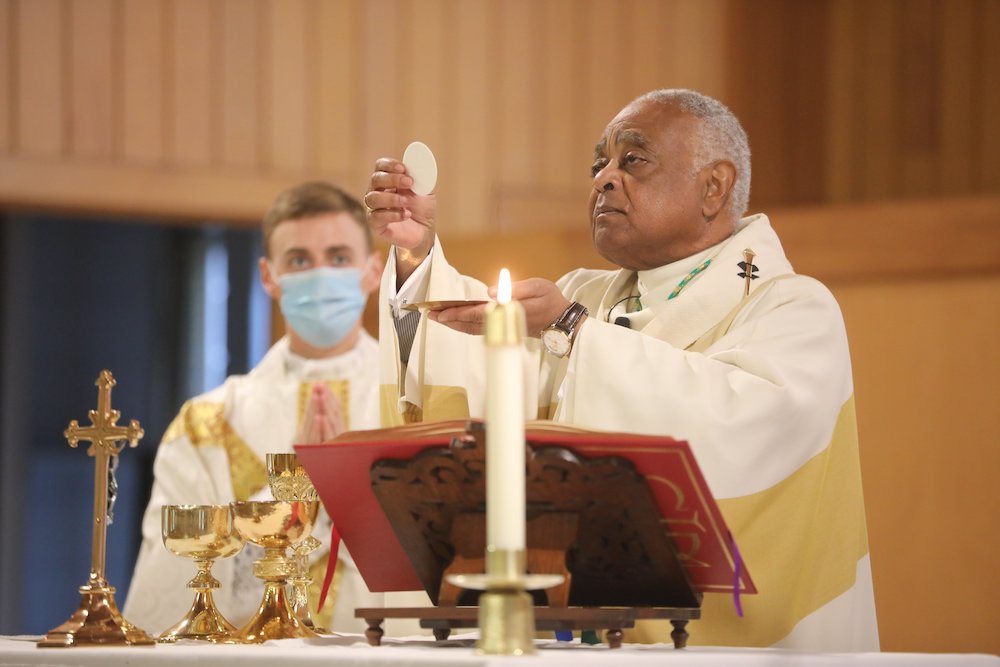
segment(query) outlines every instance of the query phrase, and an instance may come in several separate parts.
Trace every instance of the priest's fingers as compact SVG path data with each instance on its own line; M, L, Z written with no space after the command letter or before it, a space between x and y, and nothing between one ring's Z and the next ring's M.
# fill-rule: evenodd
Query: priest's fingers
M317 413L315 385L310 390L306 400L302 418L299 423L295 437L295 443L309 442L304 438L314 437L314 435L310 435L310 431L313 427Z
M438 311L429 311L428 316L431 320L449 327L455 330L474 335L481 335L484 330L486 304L459 306L445 309Z
M308 434L310 438L306 443L320 443L328 440L325 436L326 425L326 421L321 415L316 415L310 428Z
M324 410L326 417L326 422L330 428L329 438L334 437L344 431L344 417L342 404L335 394L329 391L327 391L324 397Z
M402 161L389 157L384 157L376 159L374 167L375 173L381 172L396 173L405 173L406 169Z
M392 172L377 171L372 174L370 184L370 191L409 191L413 183L413 179L408 174Z
M542 329L546 328L556 320L569 306L571 302L567 299L553 282L540 278L531 278L512 283L512 298L518 300L524 308L525 314L527 334L532 337L538 337ZM496 286L489 288L489 295L496 297Z

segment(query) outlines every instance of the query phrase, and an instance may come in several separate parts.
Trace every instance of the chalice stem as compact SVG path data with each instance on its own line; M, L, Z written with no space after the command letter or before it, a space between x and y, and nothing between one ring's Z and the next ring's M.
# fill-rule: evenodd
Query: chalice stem
M212 559L196 560L198 572L194 578L188 582L188 587L196 589L203 589L207 590L219 588L221 584L211 573L211 569L214 561Z

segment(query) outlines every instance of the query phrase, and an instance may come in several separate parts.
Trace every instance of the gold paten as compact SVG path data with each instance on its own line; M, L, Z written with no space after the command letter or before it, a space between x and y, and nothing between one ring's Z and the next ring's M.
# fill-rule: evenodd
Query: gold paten
M108 496L110 461L124 449L124 441L134 448L145 433L137 420L131 420L129 426L117 426L120 412L111 408L111 392L116 383L110 371L104 369L95 383L99 389L98 409L89 411L91 426L81 428L76 420L72 420L64 433L71 447L76 447L81 440L92 442L86 453L95 458L94 497L92 543L92 565L87 583L79 589L82 599L79 607L67 621L52 630L38 643L38 647L58 647L108 645L153 645L154 641L147 633L125 620L118 609L114 598L115 588L109 585L106 579L106 536L109 511Z
M244 547L243 537L234 529L232 511L229 505L166 505L161 508L162 539L166 548L176 555L193 559L198 571L186 586L195 590L195 599L187 614L178 622L160 634L158 641L168 643L183 639L191 639L222 643L233 641L238 629L225 619L214 603L212 590L220 587L220 583L210 572L215 559L233 556Z
M267 453L266 458L269 484L274 498L283 501L319 501L318 493L297 457L296 453ZM312 618L309 605L308 589L313 580L309 572L309 555L321 546L321 542L311 535L293 547L296 573L288 579L292 586L290 605L293 613L309 628L318 633L327 633L326 629L317 626Z
M318 636L291 611L285 591L288 579L297 573L296 563L286 557L286 549L308 537L313 527L319 507L319 501L238 501L231 504L236 529L246 540L264 548L264 557L254 562L253 574L266 583L261 605L255 615L237 634L237 640L248 643L261 643L268 640Z

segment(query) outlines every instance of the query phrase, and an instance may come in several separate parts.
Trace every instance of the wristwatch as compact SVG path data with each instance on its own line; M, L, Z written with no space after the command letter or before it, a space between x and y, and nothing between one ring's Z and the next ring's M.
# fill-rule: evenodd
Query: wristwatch
M541 332L541 340L546 349L556 357L565 357L571 351L579 323L588 313L587 308L578 302L573 302L556 320Z

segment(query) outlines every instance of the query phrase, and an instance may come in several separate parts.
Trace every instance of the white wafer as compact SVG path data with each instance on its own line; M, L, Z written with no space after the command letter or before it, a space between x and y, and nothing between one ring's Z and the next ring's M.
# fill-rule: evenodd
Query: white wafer
M412 191L418 195L429 195L435 188L437 177L437 165L433 153L427 145L418 140L409 144L404 152L402 161L406 168L408 174L413 180Z

